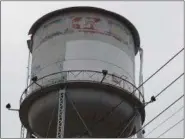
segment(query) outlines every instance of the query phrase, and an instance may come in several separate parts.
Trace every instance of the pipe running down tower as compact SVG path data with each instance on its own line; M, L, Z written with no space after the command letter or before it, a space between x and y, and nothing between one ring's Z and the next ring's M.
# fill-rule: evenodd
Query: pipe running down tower
M141 52L139 35L135 27L125 18L115 13L98 8L92 7L70 7L52 12L42 17L34 23L29 32L31 38L28 42L28 47L32 56L30 65L31 75L28 86L21 96L19 113L21 122L28 132L27 137L35 136L44 138L74 137L90 137L94 138L103 137L131 137L140 129L145 119L144 100L143 92L136 88L135 83L135 56L139 50ZM141 65L140 82L142 84L142 63ZM142 137L140 131L136 136Z

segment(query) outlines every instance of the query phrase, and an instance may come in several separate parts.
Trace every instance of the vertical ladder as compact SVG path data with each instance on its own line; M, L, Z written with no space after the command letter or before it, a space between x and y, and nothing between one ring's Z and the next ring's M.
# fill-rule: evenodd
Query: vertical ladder
M59 100L58 104L59 102L58 107L58 114L57 129L57 134L56 138L64 138L64 134L65 120L65 115L66 103L66 99L65 95L66 91L66 87L65 87L61 90L59 90Z

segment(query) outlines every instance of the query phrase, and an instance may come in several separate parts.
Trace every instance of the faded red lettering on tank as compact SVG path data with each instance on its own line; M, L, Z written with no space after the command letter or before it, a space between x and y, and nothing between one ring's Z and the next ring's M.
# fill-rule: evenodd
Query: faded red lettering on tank
M97 22L98 23L100 20L100 18L92 17L84 17L86 18L78 17L73 17L72 22L72 28L75 29L88 29L95 30L95 26Z
M72 20L72 28L77 29L81 29L82 23L82 17L74 17Z
M95 26L100 20L100 18L90 17L86 17L85 19L85 23L83 29L88 29L95 30Z

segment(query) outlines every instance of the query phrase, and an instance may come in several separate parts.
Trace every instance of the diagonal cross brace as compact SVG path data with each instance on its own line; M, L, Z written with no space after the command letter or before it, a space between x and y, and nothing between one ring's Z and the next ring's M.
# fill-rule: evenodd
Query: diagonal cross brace
M75 106L74 102L70 99L69 98L66 93L66 98L68 99L71 104L73 108L76 112L79 118L82 122L85 128L86 128L86 132L87 131L89 136L92 136L92 132L90 131L82 117L79 112Z
M120 138L124 133L128 127L135 118L136 116L136 112L128 122L127 124L122 130L120 134L117 138Z

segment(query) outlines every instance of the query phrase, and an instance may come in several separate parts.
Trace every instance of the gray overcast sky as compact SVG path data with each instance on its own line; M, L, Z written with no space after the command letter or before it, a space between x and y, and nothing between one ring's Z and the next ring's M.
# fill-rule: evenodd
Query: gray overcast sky
M25 88L26 80L26 72L28 53L27 45L26 43L28 31L33 23L40 17L49 12L62 8L72 6L93 6L107 9L116 12L130 20L136 27L140 33L141 45L144 50L144 80L153 73L184 46L183 39L184 12L183 7L183 2L123 2L119 1L115 2L107 1L97 2L99 1L85 2L74 1L66 2L31 2L2 2L1 17L1 68L1 122L1 138L18 138L20 135L20 122L18 113L9 111L5 109L6 103L11 102L13 108L19 108L19 99L21 94ZM157 93L183 72L183 61L184 53L181 54L145 85L145 100L149 100L151 96ZM172 86L158 98L156 102L146 107L146 117L145 124L165 108L184 93L183 90L183 77ZM182 99L152 123L146 127L146 134L149 132L162 121L184 104ZM154 138L158 136L172 125L174 124L183 117L183 111L180 111L179 113L158 129L149 136L148 137ZM183 121L180 124L170 131L165 134L162 138L181 138L184 136L183 131ZM137 54L136 59L136 74L138 77L139 65L139 57ZM138 82L138 78L136 78L136 82Z

